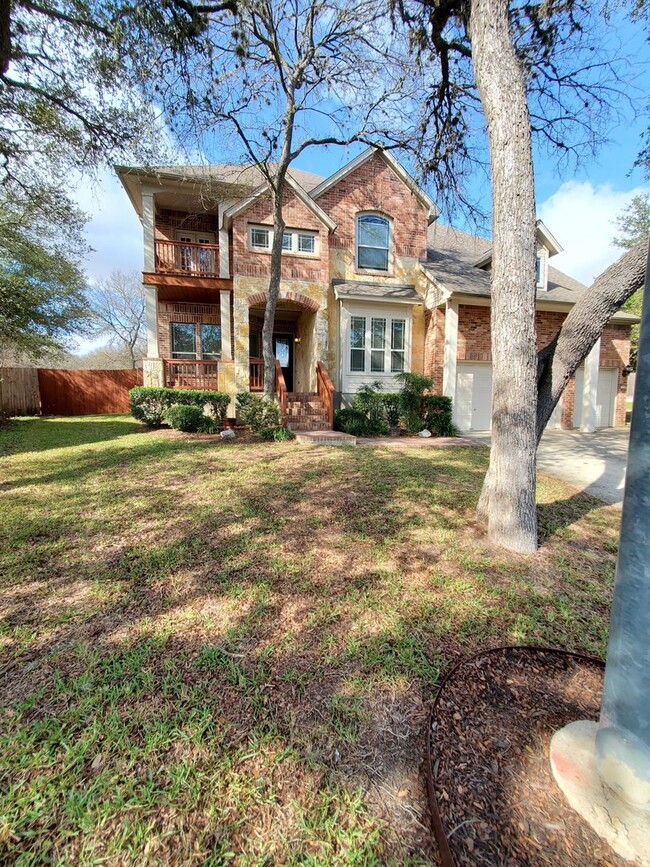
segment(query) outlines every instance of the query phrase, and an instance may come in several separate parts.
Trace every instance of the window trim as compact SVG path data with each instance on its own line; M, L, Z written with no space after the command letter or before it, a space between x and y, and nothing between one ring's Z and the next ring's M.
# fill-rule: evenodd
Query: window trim
M320 257L320 234L317 230L309 229L284 228L282 255L316 259ZM248 224L248 247L252 252L270 255L272 251L274 231L272 226L265 224ZM253 231L262 231L267 232L268 246L257 245L253 243ZM300 250L300 237L312 237L314 250L308 251ZM286 236L290 237L290 247L285 247Z
M393 269L393 255L392 250L393 228L393 221L390 216L380 211L364 211L356 214L355 219L355 269L359 272L366 274L374 274L386 276L391 274ZM369 217L379 218L384 221L388 228L388 242L387 247L373 247L367 244L359 245L359 233L361 221ZM386 250L387 258L387 269L368 268L361 266L359 262L359 247L373 249Z

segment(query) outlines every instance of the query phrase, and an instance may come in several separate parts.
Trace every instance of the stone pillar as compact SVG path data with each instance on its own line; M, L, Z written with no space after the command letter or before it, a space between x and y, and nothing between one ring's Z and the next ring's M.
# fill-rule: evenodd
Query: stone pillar
M645 294L639 343L636 391L632 419L621 529L600 722L573 722L555 734L551 743L551 763L556 780L570 803L615 850L620 856L640 866L650 865L650 534L647 527L650 510L650 294ZM650 248L645 286L650 285Z
M456 390L457 348L458 336L458 302L454 301L448 301L446 305L445 318L444 347L443 378L443 395L450 397L454 405Z
M158 300L157 302L158 291L156 285L146 285L145 283L144 287L147 342L147 354L148 358L159 358L158 326Z
M221 203L218 207L218 224L219 230L218 234L219 254L219 277L227 279L230 277L229 250L229 237L227 229L224 226L224 213L226 209L226 203Z
M233 293L234 327L234 351L235 373L235 384L237 393L249 390L250 384L249 326L249 308L247 300L237 289L237 278L234 279L235 287Z
M580 397L582 401L582 409L580 431L586 433L592 433L596 431L597 417L597 397L600 355L600 337L584 361L584 369L583 392Z
M221 332L221 358L225 361L232 361L232 345L231 322L232 318L231 309L231 302L232 292L225 290L220 290L220 310Z
M144 262L143 269L145 272L152 273L155 271L155 202L153 193L143 190L142 195L142 215L143 237Z

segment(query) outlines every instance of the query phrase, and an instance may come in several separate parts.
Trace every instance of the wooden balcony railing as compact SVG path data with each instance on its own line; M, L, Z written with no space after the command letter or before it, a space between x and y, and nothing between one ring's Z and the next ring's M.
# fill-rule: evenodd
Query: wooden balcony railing
M286 424L288 412L288 398L286 385L281 365L276 358L275 363L276 378L275 376L275 391L281 411L283 423Z
M213 360L209 361L169 359L164 359L165 385L170 388L193 389L218 390L218 374L219 362Z
M264 363L263 359L250 358L250 392L260 392L264 390Z
M174 274L182 274L195 276L214 277L219 277L219 249L217 245L203 244L197 244L181 241L155 240L155 260L157 273Z
M322 362L318 361L316 365L317 381L317 388L318 394L328 414L329 426L333 428L334 414L334 399L335 389L328 372Z

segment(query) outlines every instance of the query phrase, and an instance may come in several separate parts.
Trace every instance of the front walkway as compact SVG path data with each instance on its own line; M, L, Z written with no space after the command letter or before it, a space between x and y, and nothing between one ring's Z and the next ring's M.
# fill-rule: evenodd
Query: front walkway
M538 448L538 469L558 478L603 501L621 507L623 498L629 434L629 427L600 430L593 434L584 434L577 430L562 430L546 431ZM465 436L486 445L490 445L490 434L486 432L465 434Z

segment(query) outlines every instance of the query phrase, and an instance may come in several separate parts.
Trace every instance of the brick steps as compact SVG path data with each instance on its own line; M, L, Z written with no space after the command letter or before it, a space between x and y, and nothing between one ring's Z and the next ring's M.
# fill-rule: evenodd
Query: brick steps
M344 446L356 446L357 442L356 437L342 432L328 430L319 431L295 431L297 442L302 444L315 445Z
M310 432L322 432L331 430L326 410L317 394L313 393L298 393L294 392L287 395L287 426L291 431Z

